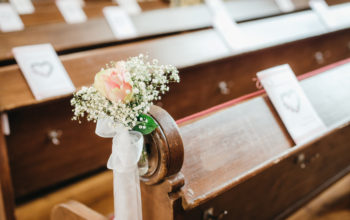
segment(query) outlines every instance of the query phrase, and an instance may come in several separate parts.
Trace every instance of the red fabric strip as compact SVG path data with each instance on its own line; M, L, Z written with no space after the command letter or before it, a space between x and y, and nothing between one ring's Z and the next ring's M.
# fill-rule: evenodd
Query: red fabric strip
M252 98L256 97L265 93L265 90L262 89L255 92L247 94L229 101L223 103L210 108L191 115L187 116L176 121L178 125L187 121L192 120L197 118L211 113L227 107L238 103ZM340 66L350 62L350 58L343 60L326 66L315 70L304 74L297 77L299 81L300 80L303 80L321 73L325 72L338 66Z

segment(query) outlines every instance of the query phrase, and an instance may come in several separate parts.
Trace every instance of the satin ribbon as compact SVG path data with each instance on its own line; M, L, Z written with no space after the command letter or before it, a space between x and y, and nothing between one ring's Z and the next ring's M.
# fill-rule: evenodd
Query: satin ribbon
M143 136L141 133L134 131L130 131L124 126L120 124L114 125L112 121L108 118L98 119L96 126L96 130L95 132L98 136L106 138L113 138L112 152L107 163L107 168L113 170L114 203L114 212L115 220L142 220L142 209L140 187L138 168L137 164L141 156L143 145Z

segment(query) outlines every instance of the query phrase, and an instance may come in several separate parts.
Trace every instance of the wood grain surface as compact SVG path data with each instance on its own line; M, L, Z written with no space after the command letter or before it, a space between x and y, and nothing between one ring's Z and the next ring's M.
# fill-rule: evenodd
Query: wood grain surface
M94 210L106 216L110 216L113 211L113 200L112 177L112 172L106 171L86 179L80 182L52 193L49 197L40 198L26 204L19 206L16 210L16 215L18 220L28 220L49 219L50 213L52 209L56 204L65 203L71 200L76 200ZM310 202L294 213L287 219L292 220L329 220L348 219L350 216L350 207L347 199L350 198L349 186L350 182L350 175L349 174Z
M0 215L1 219L4 215L5 216L7 220L13 220L14 218L14 205L15 207L14 195L12 185L12 181L11 177L8 157L7 150L4 133L3 132L3 128L4 127L0 126ZM0 124L2 125L2 120L0 117Z
M162 184L153 186L142 185L143 201L145 212L145 219L153 219L162 215L162 219L199 219L205 210L213 207L216 214L226 210L228 219L243 217L247 219L256 218L266 219L286 217L316 196L350 171L348 147L350 129L349 120L349 103L345 102L350 96L348 89L350 84L349 63L348 63L302 81L301 83L308 97L329 129L329 131L310 143L295 147L265 95L260 96L218 111L206 117L191 121L179 127L184 142L185 150L185 161L180 176L174 180L168 180ZM327 87L327 98L319 95ZM299 155L304 155L305 160L298 162ZM173 186L181 186L184 177L184 186L180 188ZM176 193L180 189L181 194Z
M279 154L288 150L294 145L281 123L267 97L258 97L230 108L221 111L220 114L215 114L180 128L185 148L185 158L182 173L184 174L186 183L182 190L186 202L192 207L209 197L217 195L218 191L225 189L229 185L234 186L240 182L243 175L252 172L253 168L275 157ZM350 103L342 101L350 98L350 94L348 89L350 85L350 77L349 72L350 64L345 64L334 69L302 81L301 84L307 96L326 125L330 127L339 122L349 118ZM226 143L218 150L216 146L220 145L220 143ZM206 135L191 135L197 133ZM211 139L212 135L218 138ZM216 187L221 184L223 187ZM324 88L326 88L327 97ZM213 166L214 163L217 167Z
M103 45L125 41L114 37L104 18L92 16L88 21L80 24L51 23L26 27L24 31L5 33L0 33L0 59L5 64L9 60L14 60L11 51L12 47L32 44L47 43L51 43L57 51L77 50L88 47L93 47L97 45ZM147 12L131 17L138 32L137 38L141 38L193 30L204 28L209 28L211 24L210 14L204 5L190 7L166 9ZM227 2L227 8L234 19L240 22L264 17L268 16L281 14L281 12L272 0L256 0L244 1L239 1ZM145 2L143 7L145 11L157 8L164 8L164 3L153 3ZM28 22L35 22L35 19L41 20L40 15L32 14L34 15L26 15ZM88 3L87 9L91 7L91 11L98 10L103 6L93 6L96 2ZM47 22L50 22L50 16L57 17L51 10L58 10L54 8L49 10L43 10L50 15ZM100 4L105 4L104 1ZM254 4L255 7L250 7Z

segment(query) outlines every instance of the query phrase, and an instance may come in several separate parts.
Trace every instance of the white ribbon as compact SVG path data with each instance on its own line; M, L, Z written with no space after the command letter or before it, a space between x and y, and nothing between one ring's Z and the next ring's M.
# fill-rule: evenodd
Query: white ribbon
M143 145L143 136L141 133L134 131L129 131L125 126L118 124L114 126L111 120L107 118L98 119L96 126L96 134L101 137L108 138L113 138L112 153L107 163L107 168L112 169L113 170L114 204L114 212L115 220L142 220L142 209L139 176L137 164L141 156Z

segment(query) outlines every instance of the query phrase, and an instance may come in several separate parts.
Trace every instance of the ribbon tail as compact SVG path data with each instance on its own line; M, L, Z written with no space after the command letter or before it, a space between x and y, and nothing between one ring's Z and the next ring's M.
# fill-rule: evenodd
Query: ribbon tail
M142 220L142 208L140 187L139 180L139 175L136 165L134 171L120 173L115 170L113 171L114 193L114 200L115 220Z
M143 137L141 133L133 131L128 131L128 129L120 124L111 128L112 122L107 118L97 120L96 133L97 134L102 137L113 137L112 152L107 164L108 168L113 170L114 203L115 220L142 220L142 208L140 186L138 168L137 164L142 152L143 142Z

